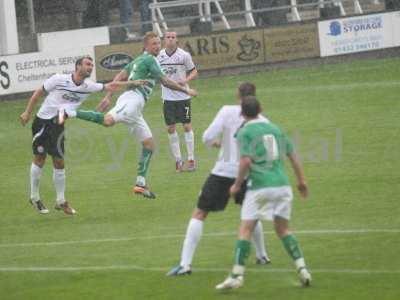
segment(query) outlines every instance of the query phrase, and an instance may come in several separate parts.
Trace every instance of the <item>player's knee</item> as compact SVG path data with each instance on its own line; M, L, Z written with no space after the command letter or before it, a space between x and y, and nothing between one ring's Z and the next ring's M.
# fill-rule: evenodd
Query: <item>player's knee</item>
M142 143L143 147L149 150L153 151L154 149L154 141L152 137L148 138L142 141Z
M64 169L64 160L62 159L57 159L53 158L53 165L55 169Z
M35 155L33 159L33 163L37 166L41 168L44 166L46 158L46 156L42 155Z
M193 213L192 216L192 218L202 221L204 221L206 218L208 214L208 212L200 209L196 208Z
M115 120L113 118L110 114L106 114L104 117L104 121L103 124L105 127L109 127L114 125L115 124Z
M171 134L175 133L176 129L176 125L174 124L172 125L168 125L167 130L169 134Z
M242 220L239 231L240 231L240 237L243 239L250 239L256 223L258 221L254 220L246 220L244 221Z
M192 127L191 123L187 123L183 124L183 127L185 132L188 132L192 131Z
M280 218L275 218L274 221L274 225L276 233L279 238L281 238L289 234L290 232L287 221Z

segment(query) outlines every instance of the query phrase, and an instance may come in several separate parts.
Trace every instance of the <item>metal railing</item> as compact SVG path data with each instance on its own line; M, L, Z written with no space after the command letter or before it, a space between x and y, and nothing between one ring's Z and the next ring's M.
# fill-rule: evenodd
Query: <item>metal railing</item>
M153 2L150 6L152 17L153 30L161 36L164 34L162 30L168 30L167 20L164 16L162 10L168 8L197 5L199 14L195 16L185 16L177 18L169 18L168 22L175 22L190 21L198 19L202 21L210 21L216 18L220 18L222 21L225 29L231 29L231 25L228 21L228 17L243 16L245 20L246 27L255 27L256 25L253 14L286 10L291 17L291 21L302 21L300 10L304 9L317 8L315 9L323 8L326 6L335 6L339 8L340 14L342 17L348 15L345 10L343 3L349 4L353 6L353 10L355 14L363 14L364 12L359 0L315 0L314 2L308 3L298 4L296 0L290 0L290 5L285 5L277 7L271 7L259 9L253 9L250 0L244 0L244 10L233 12L224 12L220 4L223 0L177 0L165 2L158 2L157 0L153 0ZM366 0L369 2L376 5L381 4L380 0ZM214 5L219 13L211 13L210 5Z

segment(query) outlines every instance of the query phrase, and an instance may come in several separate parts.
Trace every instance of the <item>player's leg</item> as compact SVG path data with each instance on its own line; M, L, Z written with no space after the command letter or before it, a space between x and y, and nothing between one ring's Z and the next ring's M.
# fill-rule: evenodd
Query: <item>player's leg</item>
M106 118L106 114L105 114L101 112L94 111L80 110L70 110L60 109L59 112L58 120L58 124L62 125L64 124L66 119L69 118L76 118L87 121L96 123L102 125L107 126L111 126L116 122L110 123L108 119L107 121Z
M154 198L156 197L154 193L150 191L146 181L146 177L148 173L149 168L151 159L154 149L154 142L151 131L149 127L143 117L138 117L134 124L129 125L129 129L130 131L142 145L142 149L138 164L136 182L132 192L140 194L147 198Z
M176 172L182 172L183 170L183 163L180 148L179 134L176 131L176 124L172 124L167 127L169 143L171 151L175 159L175 168Z
M36 208L39 213L43 214L47 214L49 211L43 203L40 198L39 188L40 184L40 179L42 175L42 169L45 163L46 156L44 155L34 155L31 166L30 171L30 183L31 187L30 200L31 204Z
M169 101L165 100L163 104L163 108L164 120L167 127L168 136L170 148L173 155L175 159L175 167L177 172L181 172L183 168L182 156L181 155L179 136L176 130L176 107L177 101Z
M207 218L208 212L199 208L195 208L192 215L187 227L185 237L182 248L180 264L169 271L166 275L169 276L174 276L187 275L191 274L191 267L194 255L199 242L203 233L203 225L206 218Z
M262 223L261 221L258 221L253 232L252 238L255 246L256 254L256 263L259 264L266 264L270 263L270 261L266 248L264 239L264 235ZM247 181L244 181L239 192L234 196L235 203L241 206L243 203L244 198L247 188Z
M197 207L194 211L187 227L185 238L182 248L180 265L170 270L167 274L169 276L189 274L191 273L191 267L193 258L197 247L202 235L203 231L204 222L209 212L223 211L228 203L229 197L229 188L233 183L234 179L218 176L211 174L204 183L198 200Z
M52 123L51 127L48 153L52 156L53 166L53 182L56 192L56 201L55 210L63 210L65 214L72 215L76 213L76 212L68 203L65 198L65 191L66 179L64 163L65 147L64 143L65 141L64 130L64 126L56 123Z
M182 122L184 130L184 137L186 145L188 160L188 171L194 171L196 167L195 161L194 150L194 134L191 122L191 101L190 99L188 100L180 101L182 104L180 110L181 108L180 117L180 122Z
M69 202L65 198L65 194L66 178L64 164L64 159L57 157L53 157L53 182L56 192L56 201L55 210L62 210L65 214L70 215L74 215L76 212L76 210L70 206Z
M82 120L96 123L102 125L106 127L110 127L119 122L128 122L130 117L128 114L132 114L137 108L138 103L135 99L134 103L130 103L130 100L138 96L137 94L132 91L126 91L118 97L116 104L108 113L104 114L104 113L95 111L77 110L60 109L58 119L58 123L62 126L67 118L77 118ZM142 98L139 103L142 108L144 104L144 99Z
M277 195L277 200L273 202L273 218L274 226L276 233L281 240L285 249L289 255L293 260L295 265L298 272L299 278L302 284L306 286L310 285L311 281L311 276L307 269L302 251L298 242L294 235L293 235L289 229L289 223L291 211L292 199L292 190L288 187L284 187L276 190L282 195Z
M252 239L254 243L256 255L256 264L258 264L263 265L268 264L271 262L266 249L265 244L263 228L262 223L259 219L256 224L252 235Z
M250 254L251 244L251 238L258 219L252 219L244 220L242 219L239 229L239 238L236 243L234 255L234 265L231 272L225 280L221 283L216 286L216 289L221 290L227 289L238 288L243 285L243 278L245 270L246 261Z
M49 211L45 206L42 201L40 197L39 189L40 183L40 179L42 175L42 169L45 163L47 152L48 126L47 121L36 117L32 124L32 145L33 159L31 164L30 173L30 184L31 188L30 199L30 203L36 208L38 212L46 215Z
M194 132L193 132L191 123L185 123L184 125L183 123L184 131L184 135L186 146L188 158L188 171L194 171L196 168L196 164L194 154Z
M281 240L285 249L294 262L299 276L300 282L305 286L309 286L311 282L311 276L307 269L302 251L298 242L295 236L290 232L289 227L289 221L286 219L275 215L274 222L275 230L278 236Z
M245 270L245 263L250 253L251 243L251 237L265 203L265 200L260 190L247 190L245 196L241 210L241 223L239 229L239 238L236 243L234 261L234 265L232 271L224 281L216 286L216 289L221 290L241 287L243 284L243 278Z

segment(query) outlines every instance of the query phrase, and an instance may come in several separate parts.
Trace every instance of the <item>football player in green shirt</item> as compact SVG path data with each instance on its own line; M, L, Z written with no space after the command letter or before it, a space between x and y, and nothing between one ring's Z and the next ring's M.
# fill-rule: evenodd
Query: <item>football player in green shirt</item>
M142 143L142 154L138 165L136 182L133 188L133 192L148 198L155 198L155 194L151 192L146 183L146 177L150 161L154 148L154 142L150 128L144 119L142 115L143 108L151 93L157 81L159 81L165 86L171 89L180 91L192 96L196 96L197 92L170 79L164 74L156 58L160 51L161 47L160 39L156 33L149 32L144 35L144 52L124 67L125 68L114 77L113 82L124 83L127 87L127 91L120 95L114 107L106 114L102 113L109 105L111 101L112 92L108 92L97 108L97 111L66 111L60 110L59 117L59 123L63 123L66 117L76 117L80 119L97 123L109 127L121 122L126 124L131 134L135 136L138 141Z
M243 285L243 279L245 268L245 262L250 252L250 239L255 226L258 220L266 219L274 222L275 231L281 240L288 254L294 261L300 281L303 286L309 286L311 282L311 276L306 267L302 252L296 239L289 229L289 223L293 196L289 180L284 169L283 159L285 155L289 158L297 179L297 187L302 197L307 197L308 191L302 167L294 152L292 144L278 126L259 117L261 110L260 104L255 97L250 96L243 99L241 104L242 114L246 122L236 135L240 149L240 156L239 173L230 190L232 196L239 192L241 185L248 174L248 187L241 211L241 222L239 230L239 239L236 244L235 255L235 263L232 271L225 281L217 285L216 289L221 290L239 287Z

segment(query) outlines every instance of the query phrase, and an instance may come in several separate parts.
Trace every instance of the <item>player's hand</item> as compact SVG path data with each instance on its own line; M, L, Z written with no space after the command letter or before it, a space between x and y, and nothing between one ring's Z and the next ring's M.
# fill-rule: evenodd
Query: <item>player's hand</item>
M234 197L240 190L240 186L239 186L235 184L233 184L230 188L229 192L231 197Z
M116 91L120 86L121 85L117 82L110 82L104 85L104 89L107 91L112 92Z
M306 198L308 195L308 187L306 183L304 182L299 182L297 186L297 188L300 194L303 198Z
M216 139L217 140L214 140L211 144L212 147L219 148L221 147L221 141Z
M24 111L20 116L20 121L23 126L25 126L28 122L30 118L30 113L29 113L26 111Z
M186 93L188 95L192 97L196 97L198 94L196 90L189 88L187 88Z

